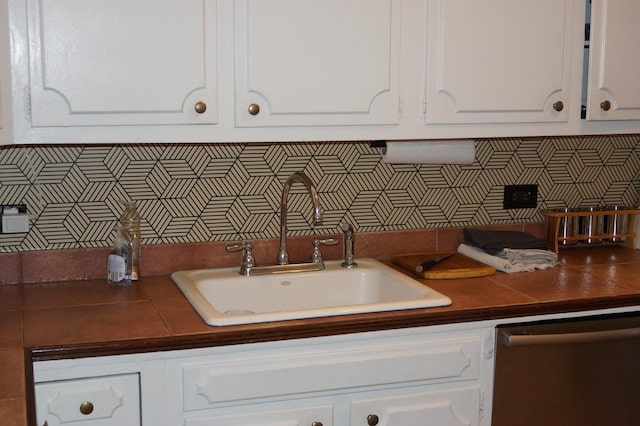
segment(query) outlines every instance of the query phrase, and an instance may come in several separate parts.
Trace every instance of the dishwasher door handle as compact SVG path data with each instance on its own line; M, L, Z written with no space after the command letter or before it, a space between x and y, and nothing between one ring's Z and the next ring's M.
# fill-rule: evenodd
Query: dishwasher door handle
M628 339L636 337L640 337L640 327L616 329L611 330L587 332L564 333L552 334L527 334L523 335L517 334L513 334L507 331L501 331L501 339L504 345L509 346L555 345L597 342L615 340Z

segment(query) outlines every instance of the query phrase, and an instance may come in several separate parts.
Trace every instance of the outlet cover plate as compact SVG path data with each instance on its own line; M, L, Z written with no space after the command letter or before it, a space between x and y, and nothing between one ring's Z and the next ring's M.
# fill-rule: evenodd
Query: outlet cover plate
M532 184L530 185L505 185L504 190L503 208L506 209L529 208L536 208L537 204L538 184Z

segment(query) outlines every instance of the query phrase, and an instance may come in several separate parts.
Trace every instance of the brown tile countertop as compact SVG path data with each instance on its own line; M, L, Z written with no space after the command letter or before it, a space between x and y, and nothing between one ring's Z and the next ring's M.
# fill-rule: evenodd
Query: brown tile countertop
M212 327L205 324L167 275L148 277L129 287L110 286L103 280L64 281L52 283L37 283L21 286L0 286L0 378L0 415L5 425L26 425L26 388L30 370L29 357L38 360L211 346L346 333L544 314L640 305L640 251L619 247L596 247L561 251L559 265L549 270L511 274L499 273L483 278L421 281L452 298L451 306L373 314L363 314L238 326Z

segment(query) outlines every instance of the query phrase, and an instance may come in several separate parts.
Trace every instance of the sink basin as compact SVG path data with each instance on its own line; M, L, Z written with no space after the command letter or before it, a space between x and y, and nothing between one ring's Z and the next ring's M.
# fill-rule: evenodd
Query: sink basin
M239 274L239 267L178 271L170 276L207 324L217 326L244 324L307 318L441 306L449 305L451 301L448 297L393 269L373 259L357 259L358 267L350 269L340 267L341 260L325 262L325 270L300 273L286 273L245 277Z

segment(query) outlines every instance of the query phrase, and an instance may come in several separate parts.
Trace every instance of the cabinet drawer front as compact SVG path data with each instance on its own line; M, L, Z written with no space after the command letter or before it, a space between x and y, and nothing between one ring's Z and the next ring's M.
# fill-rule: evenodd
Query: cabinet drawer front
M121 426L140 425L140 417L139 374L127 374L115 376L37 383L35 389L38 425L47 422L48 426L71 423L80 421L88 425L98 425L117 424Z
M184 410L194 410L208 408L232 403L239 400L253 400L263 398L276 398L304 393L329 391L367 386L388 385L397 383L427 381L437 382L478 378L479 372L479 339L469 338L464 340L452 340L448 342L383 345L364 345L332 351L309 350L270 353L266 351L248 356L241 360L227 360L183 367Z
M290 426L303 425L310 425L319 423L325 426L329 426L333 425L333 406L329 405L323 405L319 406L312 406L297 408L273 410L269 411L261 411L253 413L233 414L193 418L185 420L185 426L244 426L248 425L255 426L292 425Z

